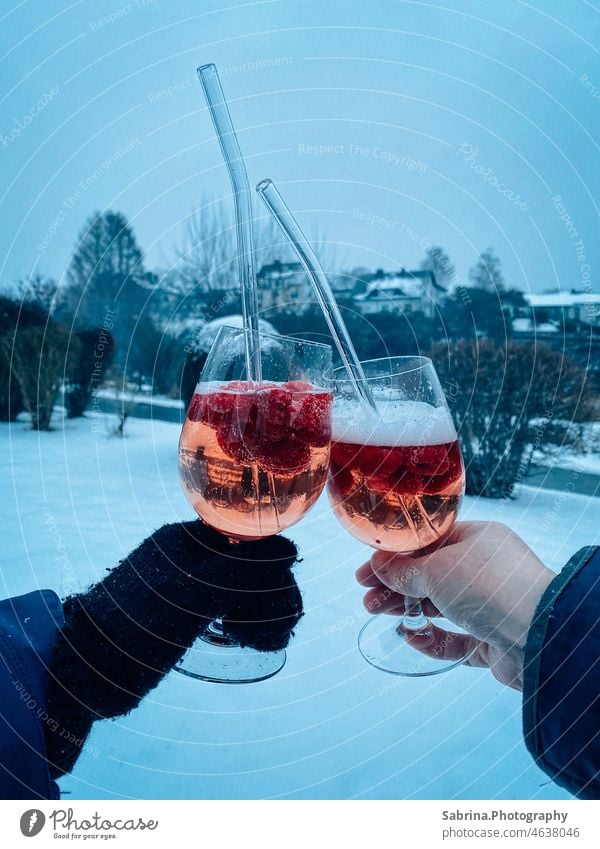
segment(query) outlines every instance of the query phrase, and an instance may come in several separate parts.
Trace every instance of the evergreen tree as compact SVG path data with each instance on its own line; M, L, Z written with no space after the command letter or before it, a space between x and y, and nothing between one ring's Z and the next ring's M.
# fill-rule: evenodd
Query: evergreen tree
M116 344L115 362L121 370L151 373L152 357L148 357L147 336L155 332L147 308L149 296L154 287L152 277L145 269L142 252L137 243L134 233L125 216L118 212L109 211L102 213L94 213L88 220L81 233L67 273L67 286L62 311L67 313L76 328L104 326L110 329Z

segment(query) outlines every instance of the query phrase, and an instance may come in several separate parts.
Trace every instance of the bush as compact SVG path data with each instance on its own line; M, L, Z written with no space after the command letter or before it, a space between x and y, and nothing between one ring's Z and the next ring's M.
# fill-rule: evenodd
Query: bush
M14 379L7 361L4 356L0 356L0 421L9 422L15 420L19 413L23 411L24 407L22 394L19 385Z
M186 358L181 375L180 394L181 399L187 409L194 393L195 388L208 355L204 352L189 352Z
M76 357L79 349L79 340L72 338L70 346L68 333L58 324L49 318L45 326L34 325L24 328L20 328L13 334L6 334L0 340L0 346L3 355L9 363L13 375L21 390L25 407L31 415L33 430L48 430L55 400L60 386L68 370L67 356L69 351Z
M104 328L89 328L77 331L70 341L76 340L75 349L69 358L69 370L68 381L65 386L64 399L68 417L73 418L83 416L88 405L93 391L100 387L113 359L115 350L115 344L113 336Z
M48 313L40 304L32 302L25 302L4 296L0 296L0 421L14 421L21 411L29 408L23 395L21 384L17 378L13 367L15 354L13 350L13 343L21 334L29 332L33 328L40 330L42 334L48 320ZM21 345L16 344L16 353L18 358Z
M23 400L19 385L13 378L10 366L10 357L6 357L4 353L4 346L0 346L0 421L13 421L24 408ZM19 304L5 297L0 296L0 339L6 336L11 338L19 316Z
M536 425L537 440L543 445L545 424L556 420L585 421L593 416L593 396L587 385L584 369L543 345L522 345L511 342L501 346L488 339L473 341L466 340L433 347L432 355L443 387L449 400L459 437L467 471L467 490L469 494L493 497L511 496L515 484L523 477L530 457L531 419L542 419Z
M188 334L177 336L163 331L158 341L154 356L152 375L152 383L154 391L173 397L179 397L179 389L186 356L185 347L188 340Z

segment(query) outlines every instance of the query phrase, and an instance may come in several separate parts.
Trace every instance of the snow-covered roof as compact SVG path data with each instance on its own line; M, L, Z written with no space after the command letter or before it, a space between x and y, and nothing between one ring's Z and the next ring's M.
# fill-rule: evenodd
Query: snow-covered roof
M285 281L290 279L296 276L301 272L301 268L300 270L282 271L274 271L266 272L261 278L275 279L278 281Z
M268 264L264 264L257 273L257 277L260 279L267 277L272 278L287 278L295 274L303 272L303 268L300 262L295 262L283 263L279 261Z
M600 305L600 294L594 293L589 293L558 292L554 293L542 294L525 293L524 297L531 307L543 308L546 307L566 307L579 305L592 304Z
M372 280L368 285L365 293L356 297L356 300L363 300L367 299L371 300L377 297L392 298L422 298L425 293L425 289L423 285L420 281L405 277L395 276Z
M201 351L208 351L214 340L219 329L224 326L240 328L243 326L243 316L234 314L221 317L208 322L200 331L197 337L196 344L196 348ZM259 328L262 333L274 335L279 335L278 331L267 321L263 319L259 319Z
M328 274L327 276L331 286L334 291L343 292L352 291L356 285L357 281L356 277L349 273L341 273L339 274Z

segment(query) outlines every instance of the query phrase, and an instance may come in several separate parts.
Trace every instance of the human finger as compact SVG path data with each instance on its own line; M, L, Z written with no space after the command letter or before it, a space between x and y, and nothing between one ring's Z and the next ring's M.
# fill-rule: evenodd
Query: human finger
M482 655L480 651L480 641L470 635L443 630L431 622L425 632L411 634L405 630L402 631L408 643L424 655L442 660L456 661L468 656L470 666L487 666L488 664L482 661Z
M400 594L391 592L388 588L381 586L377 588L370 588L363 598L363 603L367 610L372 614L385 613L390 613L398 615L403 615L405 611L405 605L404 596ZM421 602L424 614L429 617L439 616L440 612L436 606L428 599L422 599Z

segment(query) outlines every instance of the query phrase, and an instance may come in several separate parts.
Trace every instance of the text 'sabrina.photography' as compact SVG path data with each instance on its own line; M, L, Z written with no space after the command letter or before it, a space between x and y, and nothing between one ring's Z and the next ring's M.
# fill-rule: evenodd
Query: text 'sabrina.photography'
M600 783L600 6L599 0L375 0L0 0L0 513L0 843L8 848L71 841L119 841L119 846L225 845L374 847L390 840L424 846L598 846Z

